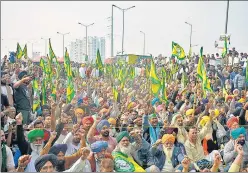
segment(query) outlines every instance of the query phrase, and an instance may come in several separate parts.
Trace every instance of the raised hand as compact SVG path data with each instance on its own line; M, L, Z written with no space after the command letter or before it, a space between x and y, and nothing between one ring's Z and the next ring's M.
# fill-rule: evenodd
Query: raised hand
M18 160L18 167L20 167L25 168L29 163L31 159L31 156L29 155L22 155Z
M18 125L22 125L23 119L21 111L16 117L15 120L16 118L16 124Z
M86 160L90 153L90 150L87 148L85 147L81 149L81 158L82 160Z

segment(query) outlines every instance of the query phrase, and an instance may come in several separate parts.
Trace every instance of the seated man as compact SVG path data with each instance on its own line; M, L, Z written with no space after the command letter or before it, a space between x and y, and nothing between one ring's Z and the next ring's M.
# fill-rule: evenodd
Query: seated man
M185 151L183 153L183 150L179 147L175 145L174 146L175 140L175 136L171 134L164 134L161 141L161 139L160 139L152 146L151 151L152 156L154 156L154 161L156 166L163 172L171 172L175 171L176 166L181 163L182 160L184 159ZM162 144L164 145L159 145Z
M225 145L224 150L224 156L223 158L226 164L229 165L234 161L238 154L237 151L238 145L241 145L243 147L244 153L243 158L242 165L248 163L248 143L245 139L246 133L246 129L243 127L239 128L238 128L231 131L231 135L232 139Z
M108 143L105 141L97 141L92 144L91 145L91 149L92 153L89 155L88 159L90 163L92 172L100 172L100 168L101 162L104 158L108 158L112 159L112 158L111 154L107 153L106 150L108 147Z
M135 141L134 143L130 143L130 137L128 132L127 131L123 131L119 133L116 139L117 139L118 144L115 149L112 153L113 158L114 156L115 171L118 172L145 172L145 170L139 165L135 162L132 155L135 151L139 149L141 145L141 139L138 135L134 137Z

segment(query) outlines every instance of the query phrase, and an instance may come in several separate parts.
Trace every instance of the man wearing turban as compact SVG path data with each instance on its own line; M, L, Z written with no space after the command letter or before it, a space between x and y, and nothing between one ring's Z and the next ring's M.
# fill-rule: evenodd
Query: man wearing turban
M164 134L162 138L162 139L157 140L157 142L153 145L151 149L151 153L154 158L154 162L156 166L160 169L161 172L173 172L175 171L175 167L180 164L180 163L184 158L185 153L185 149L181 147L183 146L181 145L180 147L175 145L174 145L176 138L173 134Z
M110 136L115 137L116 137L117 134L116 129L116 119L111 117L111 118L108 119L108 121L110 125Z
M18 119L17 124L17 143L22 155L29 154L31 154L32 157L31 160L25 169L25 172L35 172L34 162L40 155L40 153L44 145L44 130L38 129L31 130L27 135L28 141L26 141L22 124L21 125Z
M36 159L35 162L35 170L38 172L55 172L56 169L55 168L57 164L57 157L55 155L51 154L47 154L42 156L41 156Z
M106 150L108 147L108 143L105 141L97 141L93 143L92 143L90 147L92 152L89 156L88 159L90 163L92 172L100 172L100 164L101 162L104 158L108 158L112 159L112 156L109 152L108 154Z
M84 113L83 109L79 108L76 108L75 111L75 115L77 120L77 124L81 124Z
M133 157L132 154L134 154L136 150L140 149L142 143L141 139L140 135L139 137L136 133L131 133L131 134L134 138L135 142L134 143L130 143L130 136L128 132L126 131L122 131L117 135L116 139L118 143L118 144L113 152L112 153L113 158L114 156L115 171L118 172L145 172L145 170L136 162L135 162Z
M241 145L244 151L243 160L242 164L247 164L248 162L248 141L245 140L245 138L247 131L244 127L240 127L242 128L237 128L232 130L231 133L231 138L229 142L225 145L224 150L224 156L223 158L226 164L231 164L233 160L234 160L237 155L237 148L240 144Z
M185 114L186 115L185 124L187 126L194 126L196 122L196 117L194 116L195 114L195 110L193 109L188 109Z
M102 120L98 117L96 121L94 122L87 135L87 141L91 144L95 142L96 141L104 141L108 142L108 146L107 150L110 154L113 151L117 144L116 139L112 137L109 135L110 125L108 121L106 120ZM98 134L100 135L95 135L96 132L100 133Z
M83 118L82 121L83 128L85 129L86 133L87 134L91 126L93 125L94 121L93 117L91 116L87 116Z
M59 171L55 169L58 168L58 157L57 157L53 154L46 154L39 157L35 160L35 168L37 172L54 172ZM87 159L88 155L89 157L90 150L86 148L82 148L80 151L80 158L75 162L73 164L70 169L63 171L66 172L78 172L82 170L84 172L91 172L91 170L89 169L84 169L86 164L87 165L89 166L89 162Z

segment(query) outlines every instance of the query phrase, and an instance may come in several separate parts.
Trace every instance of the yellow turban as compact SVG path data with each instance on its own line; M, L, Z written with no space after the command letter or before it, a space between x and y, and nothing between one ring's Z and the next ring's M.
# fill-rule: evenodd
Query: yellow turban
M246 99L242 98L237 102L244 103L246 101L244 100Z
M79 114L84 114L84 110L80 108L78 108L75 110L75 114L81 113Z
M82 86L86 86L86 82L84 82L83 81Z
M186 116L188 116L194 113L194 109L190 109L186 111Z
M116 119L112 118L109 118L108 121L110 124L116 125Z
M132 102L128 104L128 109L134 108L136 105L136 103L134 102Z
M164 134L162 138L162 143L169 142L174 143L175 141L175 136L171 134Z
M219 116L220 113L218 109L215 109L215 115L216 117Z
M209 120L210 122L210 120L209 116L203 116L199 124L201 126L199 127L204 127Z

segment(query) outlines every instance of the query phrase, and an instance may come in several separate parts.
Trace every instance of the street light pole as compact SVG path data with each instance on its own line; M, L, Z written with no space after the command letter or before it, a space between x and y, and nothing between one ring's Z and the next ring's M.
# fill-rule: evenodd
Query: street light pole
M144 42L143 51L143 55L145 55L145 33L142 31L139 32L142 33L144 36Z
M115 7L119 9L123 12L123 27L122 40L122 55L124 52L124 16L125 12L132 8L136 7L134 6L127 8L124 9L119 7L115 5L112 5Z
M226 17L225 30L225 34L227 34L228 18L229 8L229 0L227 0L227 4Z
M56 33L63 36L63 51L62 56L63 58L65 53L64 48L65 48L64 43L64 36L70 34L70 32L66 33L62 33L58 32Z
M40 39L45 40L45 56L47 56L47 44L48 38L43 38L43 37Z
M190 43L189 54L191 54L192 44L192 24L191 24L187 22L184 22L189 25L190 25ZM190 57L189 56L189 58L190 58Z
M88 27L94 25L94 23L92 23L88 25L83 24L79 22L78 23L78 24L84 26L86 29L86 53L85 53L87 57L88 58L87 49L88 47L88 33L87 35L88 31ZM89 61L87 58L88 63Z
M189 25L190 25L191 28L190 33L190 49L192 46L192 24L191 24L187 22L184 22Z
M114 41L113 34L114 36L113 31L114 33L113 28L113 22L114 24L113 19L113 13L114 5L112 5L112 11L111 24L111 57L115 56L114 55L113 50L113 48Z

